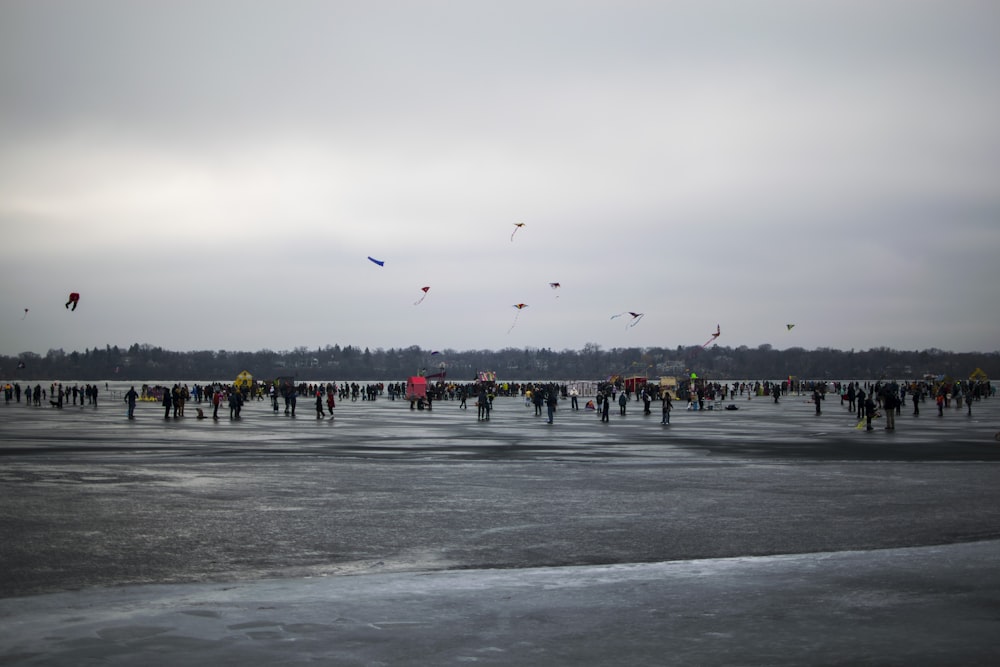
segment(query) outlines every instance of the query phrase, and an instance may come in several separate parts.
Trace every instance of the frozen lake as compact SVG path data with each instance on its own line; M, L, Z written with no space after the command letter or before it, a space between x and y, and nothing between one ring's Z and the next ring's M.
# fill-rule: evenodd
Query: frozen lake
M932 400L922 403L920 417L913 417L911 404L903 407L895 432L884 433L882 420L874 420L877 433L856 429L858 421L835 396L825 400L819 417L808 395L782 397L777 405L769 397L744 398L717 404L719 408L733 404L738 410L687 411L679 401L672 413L671 426L660 426L659 404L652 404L652 415L643 415L641 402L630 401L623 418L616 403L611 407L609 424L601 424L593 411L572 411L568 400L561 400L553 426L520 399L497 397L490 422L479 422L473 400L464 411L456 401L435 402L432 411L409 410L409 403L382 398L375 401L338 401L334 419L315 420L314 398L299 397L295 419L273 412L268 400L248 402L239 421L230 420L227 406L219 407L220 420L196 420L196 407L211 417L211 404L189 402L185 419L163 419L163 408L154 403L138 403L135 421L126 421L124 403L106 391L99 399L99 407L69 405L62 409L30 408L14 403L0 407L0 426L5 454L40 454L52 447L65 455L77 451L111 455L123 448L133 454L144 452L178 452L190 448L190 454L210 457L216 448L220 454L297 454L388 459L453 458L526 460L567 457L571 459L635 458L669 460L687 457L744 460L762 457L827 460L992 460L998 450L994 436L1000 428L1000 398L975 403L972 416L952 406L940 419ZM118 396L128 385L111 385Z
M563 401L551 426L520 399L498 398L489 422L449 401L436 402L432 411L418 411L399 401L338 401L334 419L316 420L312 399L299 399L296 418L274 413L268 401L248 403L240 420L194 419L194 402L183 419L164 419L162 406L140 403L135 421L125 419L125 404L102 399L99 407L30 408L14 403L0 406L0 526L7 537L0 546L0 612L17 619L19 608L56 637L62 605L117 606L124 596L149 599L150 585L233 587L249 596L257 582L283 582L273 604L295 609L298 582L340 581L349 588L422 572L461 577L454 590L512 586L510 577L603 582L600 597L608 597L606 567L623 567L643 580L666 563L703 572L730 571L727 559L764 559L796 582L795 567L814 573L816 562L842 562L840 573L872 567L875 579L905 560L923 596L933 594L939 564L959 558L942 547L981 544L993 555L1000 538L1000 441L1000 399L989 399L938 417L932 402L924 403L918 418L905 406L894 431L856 429L857 419L835 399L826 400L818 417L808 397L792 395L775 404L769 398L735 401L740 410L674 411L667 427L633 400L622 417L614 405L608 425ZM960 630L968 657L992 656L1000 592L980 589L991 612ZM966 551L968 586L992 580L993 560L976 569L983 551ZM738 579L715 579L715 601L725 607L725 591L742 585ZM640 664L656 664L656 632L651 626ZM785 661L752 660L748 663L801 664L804 654L791 649ZM217 614L227 605L216 592L201 601ZM17 653L17 637L0 635L0 648ZM828 627L831 620L816 610L816 627ZM175 643L177 663L182 665L185 645ZM661 598L661 608L685 614ZM909 622L934 623L918 614ZM188 590L186 600L208 594ZM52 651L54 640L37 639Z

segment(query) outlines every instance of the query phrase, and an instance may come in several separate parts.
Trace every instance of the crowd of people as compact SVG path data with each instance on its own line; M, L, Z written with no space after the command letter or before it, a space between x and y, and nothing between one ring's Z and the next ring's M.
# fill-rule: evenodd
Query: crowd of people
M534 407L534 416L545 416L547 423L554 423L559 401L568 401L571 411L580 410L580 393L575 385L551 382L504 383L488 382L454 383L441 380L427 384L424 396L407 396L405 383L327 383L262 382L241 384L143 385L139 391L133 386L124 395L128 419L133 419L137 402L158 402L164 407L164 419L184 419L189 402L194 404L198 418L207 418L201 404L211 405L211 419L219 420L219 410L228 406L230 419L240 419L242 407L250 400L270 401L273 412L295 417L299 397L312 397L317 419L333 418L337 399L344 401L409 400L411 409L431 410L435 401L457 401L459 409L466 409L470 400L474 398L479 421L489 421L496 396L523 397L526 406ZM675 399L686 403L686 409L695 411L716 408L720 401L768 397L776 403L791 393L810 395L817 415L822 414L822 405L835 395L843 408L857 417L859 428L873 429L872 419L884 418L885 430L895 430L895 418L909 402L914 416L919 416L926 401L933 400L939 417L953 406L971 416L974 403L996 394L989 380L944 381L794 382L787 380L725 383L698 381L673 388L673 392L652 382L629 386L618 381L595 382L595 394L581 409L594 411L602 422L610 422L611 405L618 405L618 415L625 416L631 401L642 402L642 415L651 415L653 402L660 403L661 424L669 424ZM3 385L5 403L15 402L38 407L46 404L53 407L97 405L99 392L97 384L71 385L59 383L22 387L17 382Z

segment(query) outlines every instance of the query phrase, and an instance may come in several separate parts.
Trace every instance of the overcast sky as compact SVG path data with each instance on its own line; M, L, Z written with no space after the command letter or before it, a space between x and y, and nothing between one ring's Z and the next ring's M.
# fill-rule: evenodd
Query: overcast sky
M957 0L715 1L274 1L0 0L0 328L0 355L145 343L174 350L282 350L330 345L443 350L701 345L720 324L719 345L1000 351L1000 3ZM635 327L612 315L627 311L645 313ZM82 294L75 313L63 307L71 290Z

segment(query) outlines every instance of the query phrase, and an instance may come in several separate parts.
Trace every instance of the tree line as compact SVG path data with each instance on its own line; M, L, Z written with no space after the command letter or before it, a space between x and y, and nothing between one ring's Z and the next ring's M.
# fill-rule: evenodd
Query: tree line
M0 356L0 380L119 380L194 379L230 381L244 369L259 379L293 377L301 381L352 380L399 380L410 376L444 374L449 381L470 382L479 371L492 371L503 381L539 380L544 381L598 380L613 376L644 376L653 380L662 376L688 377L692 371L700 377L726 379L784 379L791 376L805 380L868 379L917 379L927 376L947 375L957 379L967 378L978 368L994 379L1000 371L1000 353L957 353L940 350L904 351L881 347L861 351L824 348L809 350L796 347L780 350L766 344L753 348L745 346L614 348L606 349L589 342L583 349L554 351L548 348L507 348L499 350L431 351L415 346L390 349L335 345L312 349L300 347L287 351L174 351L139 343L123 348L116 345L70 352L55 348L44 355L26 352L14 357Z

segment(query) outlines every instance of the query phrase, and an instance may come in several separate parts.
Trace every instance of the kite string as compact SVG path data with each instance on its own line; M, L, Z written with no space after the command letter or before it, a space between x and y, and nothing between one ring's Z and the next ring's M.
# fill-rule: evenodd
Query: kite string
M524 304L519 304L514 306L517 310L515 317L512 324L507 333L509 334L513 329L516 325L521 311L528 305Z

